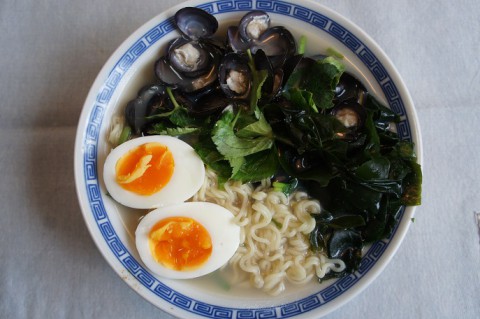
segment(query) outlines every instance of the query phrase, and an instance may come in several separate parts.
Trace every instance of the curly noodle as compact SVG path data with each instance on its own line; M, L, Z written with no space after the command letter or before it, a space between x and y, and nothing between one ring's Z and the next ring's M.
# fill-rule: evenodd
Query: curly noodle
M311 216L320 212L321 208L318 201L310 199L306 193L298 191L288 197L281 192L276 191L271 187L270 180L264 180L256 187L249 183L244 184L228 181L221 190L218 186L216 173L207 168L205 182L192 200L213 202L223 206L230 210L235 216L235 221L241 228L241 235L240 246L229 262L234 275L233 281L237 283L248 280L253 287L260 289L271 295L278 295L284 291L286 282L297 284L304 284L316 276L322 278L330 271L343 271L346 265L339 259L330 259L324 254L311 252L308 236L315 226L315 219Z

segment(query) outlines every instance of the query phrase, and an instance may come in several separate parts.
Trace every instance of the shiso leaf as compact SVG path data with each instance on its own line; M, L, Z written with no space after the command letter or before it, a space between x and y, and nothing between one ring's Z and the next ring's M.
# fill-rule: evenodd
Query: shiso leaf
M212 139L216 146L218 151L226 158L231 158L242 157L271 148L273 144L273 137L264 134L264 127L260 124L256 126L262 128L255 135L253 130L249 130L248 138L239 136L235 133L235 122L240 113L235 116L232 110L225 110L221 118L216 123L212 131Z

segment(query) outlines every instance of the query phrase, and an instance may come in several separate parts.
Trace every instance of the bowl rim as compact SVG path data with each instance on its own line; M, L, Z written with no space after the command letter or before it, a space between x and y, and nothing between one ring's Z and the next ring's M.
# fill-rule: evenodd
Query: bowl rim
M101 93L100 90L107 81L125 53L133 47L138 40L145 36L146 32L164 22L171 23L172 17L176 11L183 7L190 6L200 6L205 9L206 5L216 5L228 3L233 3L236 7L235 11L250 11L248 4L254 8L258 8L258 4L283 6L290 6L317 13L328 20L330 27L334 24L339 26L341 31L354 38L349 40L351 45L355 44L355 40L361 43L368 54L365 59L374 58L381 68L377 72L385 72L392 84L405 112L407 127L410 137L415 143L415 148L419 165L423 163L423 149L419 122L412 99L404 82L396 68L380 46L364 31L348 19L322 4L309 0L298 1L252 0L239 1L235 4L233 0L229 1L221 0L206 1L200 0L190 0L179 4L157 15L148 21L131 34L111 55L101 69L91 87L84 104L78 123L75 142L74 159L74 175L77 195L83 216L91 236L102 255L113 269L127 284L144 298L157 307L175 316L204 318L202 316L181 308L176 308L165 300L160 300L145 287L139 284L139 279L127 269L119 259L112 257L112 247L105 240L96 221L92 216L92 209L89 204L91 200L103 195L86 192L89 185L85 179L85 175L96 172L96 167L92 168L94 172L86 172L84 165L85 158L92 155L88 149L90 145L86 140L89 130L88 124L100 120L99 126L105 111L95 107L96 102ZM373 280L379 276L395 254L404 238L410 226L410 220L414 215L416 207L405 207L401 219L388 242L378 258L360 279L346 289L347 293L343 293L311 311L299 314L296 318L313 315L323 316L340 307L364 290ZM283 13L270 10L265 6L264 10L270 13ZM389 92L382 86L382 91L388 97ZM344 40L337 38L345 44ZM339 33L339 37L344 36Z

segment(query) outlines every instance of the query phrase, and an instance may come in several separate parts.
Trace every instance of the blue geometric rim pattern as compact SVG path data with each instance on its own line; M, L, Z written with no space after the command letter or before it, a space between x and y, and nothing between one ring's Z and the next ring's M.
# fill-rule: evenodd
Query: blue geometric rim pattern
M111 70L107 79L101 86L89 117L84 135L84 158L83 163L85 183L91 212L105 241L120 263L145 287L161 299L189 312L209 318L289 318L316 309L338 297L364 277L382 255L388 246L389 240L375 242L366 253L357 272L334 282L322 290L306 298L280 306L254 309L242 308L228 308L205 303L186 296L170 288L151 275L131 254L122 243L110 221L104 205L97 175L97 155L99 134L106 107L119 82L130 67L148 48L174 29L171 18L160 23L148 31L128 49ZM212 14L257 9L288 16L308 23L338 40L355 53L372 73L383 90L389 105L403 119L396 127L401 139L412 140L411 132L404 104L396 87L386 70L376 56L351 32L330 18L302 6L281 1L263 0L243 0L237 1L230 0L226 1L214 1L198 6ZM402 219L404 212L403 208L399 215Z

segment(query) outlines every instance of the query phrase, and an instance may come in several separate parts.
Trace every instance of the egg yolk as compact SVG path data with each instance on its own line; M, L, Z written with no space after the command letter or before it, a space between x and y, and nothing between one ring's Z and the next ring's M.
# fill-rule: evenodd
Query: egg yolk
M159 191L169 182L174 170L174 161L172 153L166 146L155 142L140 145L129 151L118 160L116 164L116 179L120 186L125 189L140 195L151 195Z
M182 271L186 271L195 269L201 266L210 256L212 252L212 243L210 235L204 227L194 219L186 217L169 217L158 222L152 229L149 234L149 244L151 253L155 260L167 268Z

